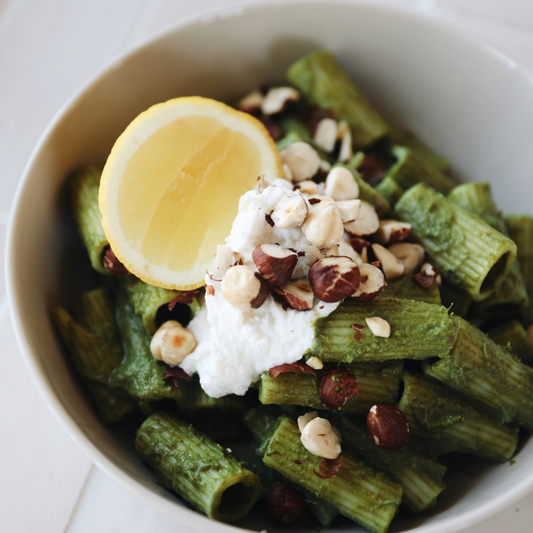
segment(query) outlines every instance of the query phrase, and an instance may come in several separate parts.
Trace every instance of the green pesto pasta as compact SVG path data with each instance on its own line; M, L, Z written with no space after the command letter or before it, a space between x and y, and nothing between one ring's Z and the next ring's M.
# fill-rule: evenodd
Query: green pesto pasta
M258 498L260 483L257 475L247 470L239 463L222 447L212 441L185 422L165 412L158 412L147 419L138 430L135 445L144 460L154 468L163 484L175 491L195 507L209 517L226 522L234 522L246 515Z
M118 422L137 409L137 402L125 392L118 390L113 390L107 385L111 373L121 362L123 355L122 347L120 342L112 304L106 293L105 289L98 289L84 293L78 306L78 321L74 320L66 310L58 306L52 313L52 317L67 347L75 368L80 375L99 416L105 424L112 424Z
M89 255L92 267L101 274L108 274L103 264L102 260L105 249L109 244L102 227L100 211L98 205L98 194L102 169L93 165L86 165L77 169L71 176L69 181L71 205L78 231Z
M411 235L432 257L443 276L471 295L474 300L481 301L487 298L496 290L510 270L516 258L516 245L506 236L495 230L480 218L470 214L452 203L435 190L424 183L420 183L407 191L395 206L395 210L400 219L412 225Z
M278 421L274 432L264 448L264 461L266 465L277 470L291 481L304 487L335 507L345 516L377 533L385 533L401 502L402 496L402 486L391 481L384 475L373 471L369 466L346 453L342 453L343 462L335 477L328 479L321 479L314 473L319 471L319 464L323 459L308 452L300 442L300 432L295 421L283 415Z
M346 120L351 128L354 146L363 148L383 137L390 131L390 127L381 117L356 86L337 60L334 55L327 51L321 51L308 54L290 66L287 72L287 79L297 87L310 102L324 108L331 108L335 110L337 120Z
M449 200L472 214L479 216L492 227L504 235L509 236L505 223L493 200L490 185L486 183L467 183L454 188L448 195ZM528 295L518 259L512 266L507 275L493 294L479 305L485 308L503 304L528 305Z
M393 362L391 363L364 363L343 365L354 375L358 385L358 394L356 398L349 399L341 409L347 411L365 415L372 406L378 403L397 403L403 370L403 362ZM323 372L317 370L317 377L311 374L293 373L283 373L272 379L267 372L262 374L259 386L259 400L264 404L270 404L281 405L285 404L306 406L315 409L324 409L320 396L320 386Z
M373 468L384 473L392 480L400 484L403 489L402 504L410 514L418 514L433 507L437 502L437 498L445 488L445 484L443 480L446 468L443 464L423 456L412 449L408 444L398 451L389 451L376 446L368 434L366 426L363 422L351 416L344 414L335 414L332 418L332 422L342 435L344 448L351 454L365 461Z
M119 289L117 297L117 321L122 337L125 355L121 364L114 369L110 376L109 383L112 387L119 387L140 400L149 401L160 400L164 398L171 398L182 404L186 404L188 396L189 384L183 380L180 380L180 387L174 391L162 378L168 366L154 358L150 349L151 337L147 334L141 317L135 313L131 294L123 289Z
M446 195L456 184L445 174L422 158L418 153L411 149L403 146L393 146L392 151L397 160L395 164L388 170L386 176L392 178L404 191L419 183L425 183L441 193Z
M462 318L454 317L453 319L457 327L457 338L454 346L449 355L432 364L425 367L425 373L489 408L505 423L514 422L533 432L533 369L525 365L502 347L496 344L477 328Z
M516 319L492 328L487 333L489 337L497 344L506 348L514 355L524 363L529 364L533 359L533 347L530 342L526 331L518 320Z
M412 300L403 300L391 298L376 298L368 302L358 302L346 299L330 316L316 320L314 344L306 355L306 359L315 356L326 362L344 363L382 361L397 359L425 359L431 357L445 357L452 348L455 337L455 327L445 307ZM391 334L389 338L375 337L366 324L365 319L376 315L386 320L391 325Z

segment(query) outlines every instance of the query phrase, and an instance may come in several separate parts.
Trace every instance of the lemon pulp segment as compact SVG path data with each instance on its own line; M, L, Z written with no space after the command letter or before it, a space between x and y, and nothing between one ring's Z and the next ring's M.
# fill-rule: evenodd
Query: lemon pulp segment
M125 238L131 248L146 257L152 264L165 267L172 272L184 272L212 261L217 244L223 244L238 210L238 201L243 192L252 188L260 172L261 154L253 142L242 133L229 129L218 119L202 115L189 115L177 119L156 131L139 146L126 166L118 193L118 214Z

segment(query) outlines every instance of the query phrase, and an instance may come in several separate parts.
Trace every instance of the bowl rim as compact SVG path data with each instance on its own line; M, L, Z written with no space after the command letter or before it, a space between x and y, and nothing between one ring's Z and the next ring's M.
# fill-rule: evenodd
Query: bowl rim
M25 366L32 378L33 382L49 407L66 431L96 465L118 483L153 507L185 525L206 533L212 533L215 526L222 533L236 533L240 531L252 531L228 524L217 522L190 509L180 506L156 493L128 474L106 457L96 445L92 443L64 407L44 374L25 337L21 310L23 305L19 300L13 281L15 277L15 237L21 216L19 205L34 164L47 140L70 110L106 75L121 65L123 61L140 50L185 28L200 24L207 24L220 19L300 4L338 6L364 10L370 12L391 14L398 18L429 26L450 38L457 40L486 54L503 63L518 75L533 83L533 72L523 63L497 47L484 38L460 29L451 22L444 20L437 20L415 10L390 5L370 3L364 0L258 0L253 3L238 4L233 0L223 7L205 10L163 27L115 56L84 82L78 88L59 109L41 135L25 166L13 200L7 231L5 251L5 274L7 299L12 323ZM512 489L460 514L433 524L423 524L417 527L417 533L447 533L461 530L488 518L513 504L533 490L533 475L514 485Z

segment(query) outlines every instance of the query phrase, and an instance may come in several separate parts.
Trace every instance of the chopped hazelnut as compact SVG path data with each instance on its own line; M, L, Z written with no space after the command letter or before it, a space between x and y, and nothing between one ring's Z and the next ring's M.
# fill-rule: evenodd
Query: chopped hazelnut
M337 138L337 123L334 119L328 118L324 118L318 122L313 135L313 140L315 144L327 153L331 153L334 149Z
M306 362L307 365L316 370L319 370L323 368L323 363L321 359L315 356L309 358Z
M381 220L379 226L379 228L374 237L377 243L385 246L404 240L409 234L411 230L411 224L402 222L395 220Z
M288 249L275 244L263 244L256 247L253 251L252 258L257 269L265 281L271 285L277 287L284 284L289 280L296 265L298 258L296 253Z
M282 166L284 177L287 181L292 182L293 178L292 173L290 167L286 164L284 163Z
M383 270L387 279L394 279L403 275L405 270L403 262L387 249L378 244L373 244L372 249L375 255L382 265Z
M346 123L346 127L342 135L341 142L338 159L339 162L344 163L349 161L353 155L352 140L352 134L350 128Z
M424 260L425 254L424 248L418 244L401 242L402 243L395 243L388 247L389 252L393 253L404 265L405 269L405 275L411 275L415 273Z
M339 433L333 427L329 421L323 418L317 417L311 420L306 424L301 433L301 441L304 447L311 453L319 457L327 459L336 459L341 452L341 441Z
M308 412L303 415L299 416L297 421L300 432L302 432L306 425L312 420L318 417L318 415L317 411L312 411Z
M308 214L308 208L305 200L301 195L297 194L293 196L286 196L279 201L271 215L272 220L277 227L284 229L289 229L296 228L302 225Z
M312 309L314 304L314 293L310 281L306 278L297 278L299 279L291 280L279 287L276 291L285 301L291 308L301 311L307 311Z
M298 182L310 179L315 175L320 167L321 161L320 157L313 147L307 143L303 142L297 142L290 145L280 153L281 161L288 166L291 172L293 181Z
M352 295L359 288L360 278L359 269L356 262L347 257L326 257L315 262L311 267L309 271L309 278L315 294L319 299L325 302L332 303L337 302Z
M366 322L369 328L375 336L386 338L390 337L391 330L390 325L387 321L380 317L372 317L364 319Z
M342 219L344 224L350 223L355 221L358 217L361 209L361 200L357 199L353 200L349 200L337 201L336 204L341 214Z
M341 214L336 206L333 202L327 200L323 200L314 204L310 210L302 225L302 232L310 243L320 248L327 248L341 241L344 230Z
M335 201L350 200L358 198L359 194L359 187L351 171L343 167L334 167L328 174L325 184L325 193Z
M361 201L361 205L358 217L355 221L344 224L345 230L350 234L356 236L365 236L374 234L379 229L379 218L374 207L370 204L364 201Z
M263 99L261 108L263 113L266 115L272 115L277 114L286 110L296 102L299 100L299 92L295 89L291 87L271 87Z
M385 285L385 281L383 273L380 269L373 265L369 264L364 264L360 266L360 284L358 290L351 296L358 301L369 301L381 293Z
M217 245L214 267L211 277L212 279L217 281L221 281L229 269L236 264L237 260L237 256L228 246L224 245Z
M241 111L251 114L256 114L260 113L264 98L263 94L258 90L253 90L240 100L237 107Z
M314 195L319 194L319 187L314 181L310 180L305 180L295 184L294 189L297 190L303 194Z

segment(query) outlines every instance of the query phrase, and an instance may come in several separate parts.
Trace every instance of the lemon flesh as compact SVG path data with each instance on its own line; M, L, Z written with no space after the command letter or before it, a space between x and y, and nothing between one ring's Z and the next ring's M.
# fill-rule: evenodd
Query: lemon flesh
M204 285L205 269L212 268L217 244L224 244L238 210L239 197L255 185L258 176L266 172L272 180L279 176L279 157L272 140L263 138L267 131L254 131L264 126L248 115L235 118L240 113L215 101L195 97L187 99L176 99L152 108L137 118L117 141L104 170L100 195L100 204L105 232L115 253L130 271L148 283L164 287L184 290ZM178 108L171 120L161 107L171 104ZM198 108L196 113L192 107L182 100L192 101ZM227 108L216 116L220 106ZM178 112L185 104L186 112ZM161 123L161 115L168 120Z

